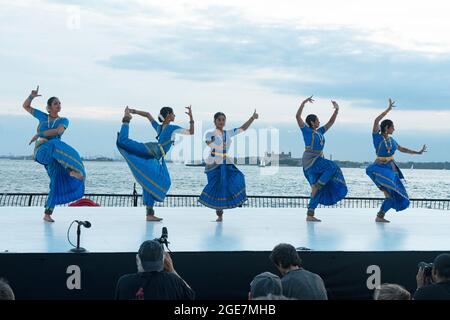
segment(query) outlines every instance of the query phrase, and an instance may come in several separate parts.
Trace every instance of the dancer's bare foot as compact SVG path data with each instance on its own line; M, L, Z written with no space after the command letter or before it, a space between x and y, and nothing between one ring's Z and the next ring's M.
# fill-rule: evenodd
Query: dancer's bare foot
M44 221L50 222L52 223L56 221L52 219L51 215L45 214L43 218Z
M158 222L163 220L163 218L160 218L156 216L152 215L147 215L146 217L146 221Z
M129 123L132 118L131 111L128 106L127 106L124 111L124 115L122 121L123 122L125 122Z
M69 174L70 176L80 180L84 180L84 176L81 174L75 171L70 171Z
M385 223L390 223L390 221L384 218L378 217L377 216L375 220L376 222Z
M321 220L313 216L307 216L306 221L311 222L321 222Z
M223 216L221 215L217 217L216 222L222 222L223 220Z

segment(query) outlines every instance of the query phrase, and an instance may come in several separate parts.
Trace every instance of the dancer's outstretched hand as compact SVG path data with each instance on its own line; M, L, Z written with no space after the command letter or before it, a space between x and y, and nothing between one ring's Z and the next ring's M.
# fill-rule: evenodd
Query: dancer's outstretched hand
M339 106L337 102L332 100L332 102L331 100L334 109L339 110Z
M395 105L395 101L393 101L390 97L389 100L389 105L388 109L389 111L393 109L392 108L396 107Z
M33 136L29 143L30 146L33 142L35 142L39 137L39 135L37 134Z
M311 103L312 103L316 100L313 99L313 95L309 97L303 101L302 100L302 104Z
M39 84L36 89L37 90L32 90L30 95L32 96L30 97L34 97L33 98L41 96L39 93Z
M256 109L255 109L253 114L252 117L254 120L258 119L259 117L258 113L256 111Z
M423 145L422 149L417 153L422 154L425 152L427 152L427 146L425 145Z
M191 105L187 106L189 107L185 107L187 110L185 113L188 115L191 120L193 118L192 109Z

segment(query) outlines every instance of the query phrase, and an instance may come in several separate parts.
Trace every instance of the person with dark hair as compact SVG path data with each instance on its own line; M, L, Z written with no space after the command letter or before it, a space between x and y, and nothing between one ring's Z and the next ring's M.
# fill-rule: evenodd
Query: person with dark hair
M131 109L127 106L125 110L121 128L116 143L119 151L125 159L130 169L136 180L143 188L143 201L146 208L146 221L160 221L163 219L155 216L154 209L155 200L162 203L170 187L171 183L170 176L164 158L169 151L174 142L176 134L190 135L194 135L194 121L191 106L186 107L190 125L189 129L185 129L177 125L170 124L175 120L175 115L173 109L169 107L163 107L159 112L158 119L162 124L158 124L149 112L141 111L135 109ZM140 143L129 138L129 124L132 117L133 113L147 118L157 133L156 142Z
M237 207L243 204L246 200L245 178L243 173L234 165L234 161L229 152L232 138L248 129L254 120L258 119L258 115L255 110L252 116L240 127L229 130L225 130L226 118L225 114L221 112L217 112L214 117L215 130L206 133L206 143L211 149L210 154L206 160L205 172L207 176L207 184L204 188L199 198L199 202L208 207L216 210L217 222L223 222L223 210Z
M391 209L398 211L405 210L409 205L410 201L407 193L402 181L404 177L400 169L394 160L394 155L397 150L404 153L413 154L422 154L427 151L425 144L420 151L414 151L401 146L395 141L392 135L395 129L392 120L386 119L380 122L395 106L395 102L389 99L389 105L387 109L375 118L372 131L372 135L373 143L377 157L374 163L366 168L366 173L380 190L384 193L385 198L376 217L376 222L388 223L389 221L385 218L385 214Z
M282 278L283 295L288 298L292 298L302 300L327 300L327 292L322 278L318 275L306 270L301 267L301 260L295 248L289 244L282 243L277 245L272 251L269 258L275 265L281 274Z
M348 191L344 177L341 170L335 162L327 159L323 156L323 151L325 143L325 134L333 125L337 117L339 109L337 102L332 101L334 112L330 119L324 126L320 127L320 122L317 116L313 114L308 115L304 122L302 118L302 113L306 103L314 103L312 96L302 102L297 112L296 117L297 121L302 133L305 145L305 149L302 159L303 172L311 187L311 195L307 211L307 221L320 222L321 220L315 217L315 210L319 204L326 205L333 205L344 198Z
M450 300L450 254L446 253L437 256L434 261L431 271L431 279L427 279L424 268L420 268L416 277L417 283L417 289L414 295L414 300Z
M411 300L411 294L403 287L399 285L395 284L385 283L380 286L380 288L375 289L374 296L374 300Z
M162 244L155 240L147 240L141 244L136 259L138 273L124 275L117 281L115 297L118 300L193 300L195 296L194 292L190 287L178 274L174 268L172 260L168 252L165 252Z
M15 300L15 296L14 293L12 289L6 280L2 278L0 278L0 301L3 300Z
M44 166L50 179L49 192L45 205L44 220L48 222L54 222L52 215L54 209L56 205L69 203L83 197L85 188L85 184L86 172L80 156L77 151L67 144L61 141L62 136L69 124L69 119L58 116L61 109L61 101L56 97L52 97L47 101L46 113L32 107L31 103L33 99L40 96L38 86L23 103L23 108L39 121L36 135L31 139L30 144L35 142L34 155L34 160Z

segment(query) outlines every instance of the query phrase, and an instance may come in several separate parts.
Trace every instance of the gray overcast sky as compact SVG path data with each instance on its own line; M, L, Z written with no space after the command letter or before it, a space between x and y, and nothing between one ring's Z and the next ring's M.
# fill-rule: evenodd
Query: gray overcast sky
M396 123L396 136L400 143L411 148L418 148L426 142L431 152L422 157L406 158L421 161L449 161L450 115L450 38L449 3L444 1L263 1L118 1L44 1L38 0L13 2L0 0L0 66L2 82L0 89L0 154L31 153L26 143L35 130L36 123L26 117L20 107L30 90L39 84L43 97L36 101L36 106L43 108L47 98L55 94L63 103L63 114L72 120L66 137L81 153L114 155L114 121L120 119L123 106L127 104L149 110L156 114L161 106L173 105L178 115L177 123L187 125L183 107L192 103L196 120L204 122L205 130L214 111L225 111L233 124L243 123L257 107L261 127L273 126L281 130L281 149L300 153L304 145L295 126L294 114L300 100L313 93L318 101L305 111L317 113L324 124L332 112L330 99L337 99L342 108L337 123L327 138L327 150L341 159L368 160L374 158L369 134L372 119L386 107L388 97L394 97L398 106L390 116ZM141 138L154 137L152 133L139 121L134 133Z

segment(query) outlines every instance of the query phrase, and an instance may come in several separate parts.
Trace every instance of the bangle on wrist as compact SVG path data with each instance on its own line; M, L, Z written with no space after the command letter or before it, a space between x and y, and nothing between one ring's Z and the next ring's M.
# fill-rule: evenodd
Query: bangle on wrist
M31 94L28 96L28 98L31 102L34 98Z
M190 120L189 123L193 124L194 122L194 120Z

